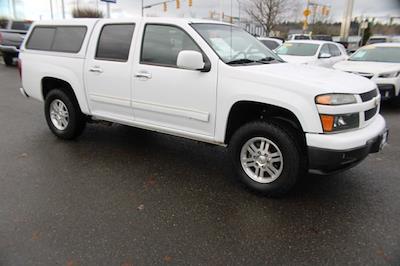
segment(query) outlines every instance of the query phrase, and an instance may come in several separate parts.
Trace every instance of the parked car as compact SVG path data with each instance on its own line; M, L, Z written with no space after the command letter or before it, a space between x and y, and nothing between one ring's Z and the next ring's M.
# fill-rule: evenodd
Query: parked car
M19 60L22 73L22 95L44 102L45 117L50 130L60 139L73 139L81 134L88 119L93 121L104 120L156 131L227 147L232 160L234 173L244 184L257 191L273 196L286 193L307 170L317 173L332 173L352 167L361 161L370 153L378 152L386 141L387 132L384 118L379 114L380 96L374 83L367 79L343 72L285 63L255 38L240 28L229 24L192 19L160 18L133 18L129 19L82 20L39 22L35 23L22 47Z
M289 41L283 44L283 45L276 49L276 53L283 59L288 62L292 63L305 64L324 67L330 68L336 63L340 61L346 60L348 57L347 53L343 45L334 42L318 41L309 41Z
M374 35L376 36L371 36L368 40L366 44L368 45L369 44L382 43L391 42L391 40L390 36L380 35Z
M398 35L373 35L375 36L371 36L367 42L367 46L369 44L381 43L396 42L400 42L400 36Z
M341 44L345 47L349 55L353 53L358 49L360 48L360 45L362 41L362 37L360 36L356 36L352 35L354 36L348 36L348 37L347 41L343 41L340 36L334 36L332 37L333 41Z
M395 97L399 98L400 90L400 43L376 43L376 44L365 46L361 48L351 56L348 60L335 64L333 68L359 75L372 80L377 84L383 99L390 99Z
M10 20L5 24L5 28L0 28L0 51L3 56L4 61L7 66L13 65L14 58L17 58L18 56L20 46L32 22L30 21L18 21Z
M332 42L333 40L331 35L311 35L311 39L314 40L330 41Z
M274 38L264 37L259 37L258 39L267 47L271 50L273 50L275 49L284 43L282 40Z
M288 37L288 41L295 40L311 40L311 36L307 34L290 34Z

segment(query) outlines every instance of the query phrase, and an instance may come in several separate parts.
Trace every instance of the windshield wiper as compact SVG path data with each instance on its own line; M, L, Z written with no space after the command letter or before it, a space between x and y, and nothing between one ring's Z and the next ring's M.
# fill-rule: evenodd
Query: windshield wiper
M242 64L257 63L257 61L252 60L243 58L242 59L238 59L227 62L227 64L231 65L238 64Z
M255 63L264 64L268 64L274 61L280 62L280 61L273 57L267 57L257 60L245 59L247 58L238 59L227 62L227 64L231 65L238 64L246 64Z
M280 62L279 60L273 57L267 57L260 59L255 62L258 62L266 64L270 63L274 61L276 61Z

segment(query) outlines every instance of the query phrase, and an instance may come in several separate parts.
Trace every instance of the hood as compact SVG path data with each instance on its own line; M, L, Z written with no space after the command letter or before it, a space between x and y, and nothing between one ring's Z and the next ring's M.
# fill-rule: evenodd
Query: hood
M370 80L353 74L331 69L308 65L303 65L288 63L278 63L276 64L272 64L236 67L241 73L236 73L237 77L244 77L250 81L259 83L263 83L269 86L282 87L293 90L302 90L303 93L309 93L315 95L326 93L351 93L358 94L370 91L376 88L376 84Z
M315 60L315 57L311 56L299 56L283 55L279 55L279 57L283 59L285 61L291 63L302 64L311 62Z
M400 71L400 63L389 63L379 62L357 61L352 61L346 60L348 61L343 61L338 63L334 65L334 68L337 69L348 72L370 73L375 75L378 74L390 72Z

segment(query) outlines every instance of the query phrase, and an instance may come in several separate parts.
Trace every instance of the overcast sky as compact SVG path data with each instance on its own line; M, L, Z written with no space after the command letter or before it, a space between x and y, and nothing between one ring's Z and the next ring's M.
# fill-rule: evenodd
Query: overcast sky
M219 11L219 0L193 0L193 7L189 8L186 0L181 0L181 10L175 10L175 3L170 3L168 7L168 12L164 13L161 6L146 10L146 14L160 16L175 16L196 17L200 18L207 17L210 11ZM364 15L373 16L400 16L400 0L355 0L354 12L354 16ZM37 20L41 18L46 19L50 19L50 0L15 0L17 7L17 14L21 17ZM141 0L117 0L117 4L111 4L113 17L126 17L140 15L140 6ZM346 0L315 0L313 1L331 6L331 20L336 21L341 19ZM105 13L105 3L95 0L64 0L68 11L79 2L79 6L90 6L95 7L98 5ZM232 9L233 16L238 16L239 12L238 4L238 0L222 0L223 6L223 10L226 14L230 14ZM0 0L0 15L7 15L10 11L8 7L11 0ZM54 14L55 18L61 18L61 0L53 0ZM294 0L299 2L298 19L301 18L301 14L307 0ZM239 0L242 4L241 12L243 17L245 15L244 6L248 0ZM161 2L163 0L144 0L146 4ZM396 21L400 22L400 19Z

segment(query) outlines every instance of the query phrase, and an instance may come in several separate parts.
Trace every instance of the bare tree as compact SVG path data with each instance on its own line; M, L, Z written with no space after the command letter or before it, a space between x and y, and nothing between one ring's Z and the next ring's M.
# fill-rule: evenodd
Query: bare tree
M72 14L73 18L103 18L104 16L102 12L96 9L88 8L75 8L72 10Z
M246 9L247 14L254 20L258 22L262 26L264 30L268 33L273 30L277 24L290 17L295 15L301 11L298 4L293 0L249 0L249 3Z

